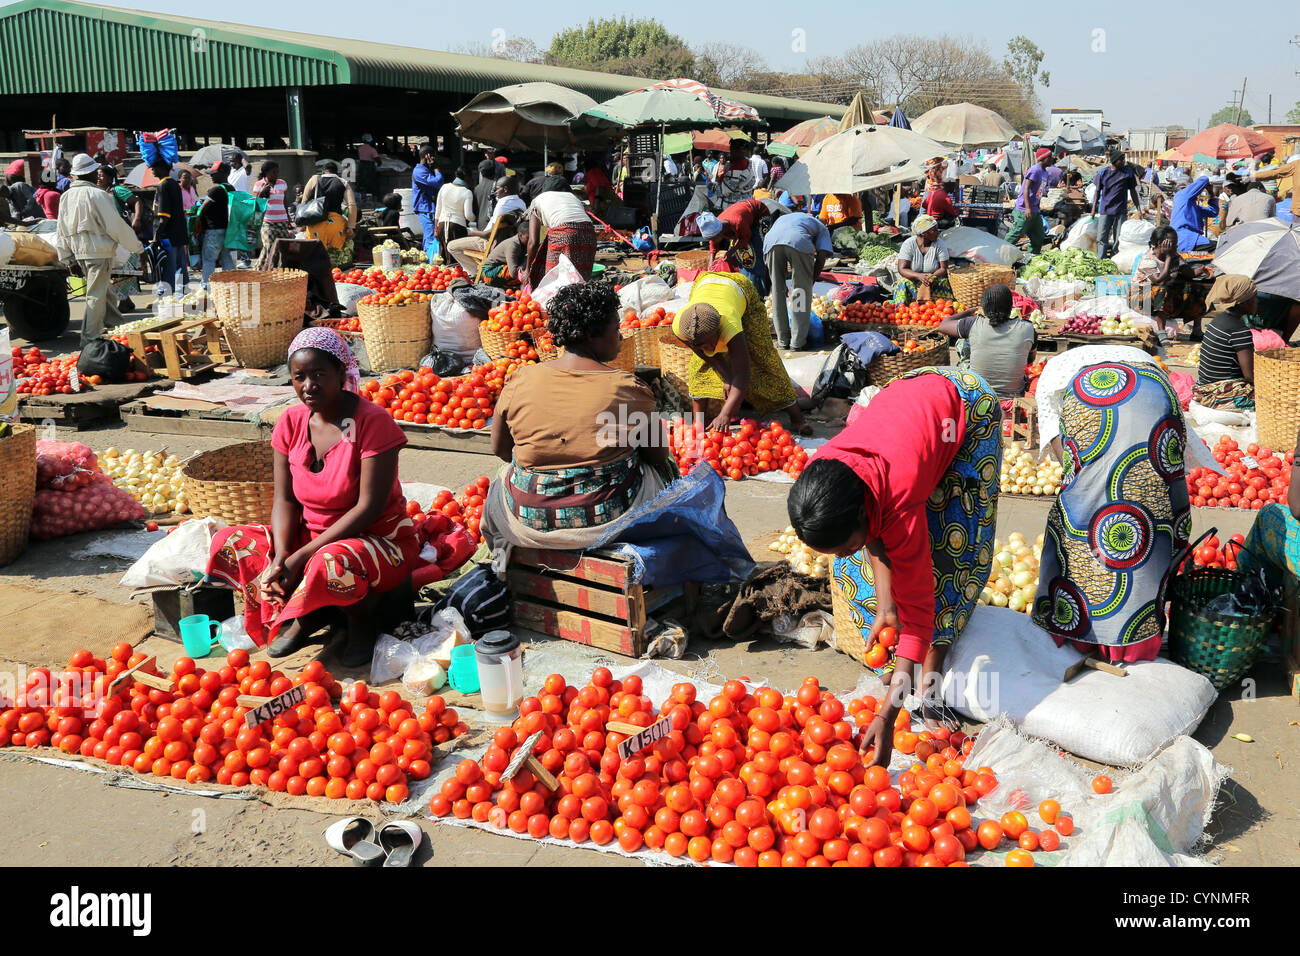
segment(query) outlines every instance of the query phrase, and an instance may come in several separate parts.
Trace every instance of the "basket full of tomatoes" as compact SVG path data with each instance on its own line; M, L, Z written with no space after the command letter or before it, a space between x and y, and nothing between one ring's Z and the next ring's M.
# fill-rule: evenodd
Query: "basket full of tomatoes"
M637 366L659 367L661 362L659 344L665 327L671 327L676 313L667 311L663 306L657 306L638 316L635 310L627 309L620 324L622 337L632 339L635 347L635 362Z
M488 314L488 318L480 323L480 339L483 348L490 358L495 359L506 357L506 347L509 343L525 337L526 333L546 329L547 317L543 307L527 293L522 293L517 298L511 299L492 308Z
M1197 507L1236 508L1258 510L1271 503L1285 503L1288 497L1295 452L1289 451L1280 456L1267 446L1250 443L1244 450L1227 435L1222 435L1213 450L1213 456L1227 474L1220 474L1208 468L1194 467L1187 472L1188 493L1192 504Z
M359 300L357 307L360 330L366 342L369 363L374 370L399 369L417 364L428 351L432 340L432 327L430 311L430 294L416 290L411 277L401 273L393 273L378 285L375 292Z

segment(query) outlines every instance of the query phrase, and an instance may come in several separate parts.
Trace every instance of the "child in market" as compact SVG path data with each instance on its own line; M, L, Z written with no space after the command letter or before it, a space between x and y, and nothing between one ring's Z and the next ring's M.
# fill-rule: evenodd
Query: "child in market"
M395 191L382 197L383 209L380 216L380 227L397 227L400 223L401 208L402 202L401 198Z

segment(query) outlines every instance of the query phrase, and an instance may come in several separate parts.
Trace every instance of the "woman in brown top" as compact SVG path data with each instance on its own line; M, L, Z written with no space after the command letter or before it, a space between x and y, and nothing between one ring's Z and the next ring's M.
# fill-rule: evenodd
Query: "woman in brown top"
M549 328L557 344L566 349L558 359L518 370L508 381L496 405L492 429L492 452L508 463L493 481L486 504L482 528L495 553L502 554L508 544L576 550L592 545L604 534L604 526L656 495L674 477L666 434L656 411L653 393L632 374L604 364L619 355L620 343L618 298L610 286L603 283L581 283L561 288L549 303Z

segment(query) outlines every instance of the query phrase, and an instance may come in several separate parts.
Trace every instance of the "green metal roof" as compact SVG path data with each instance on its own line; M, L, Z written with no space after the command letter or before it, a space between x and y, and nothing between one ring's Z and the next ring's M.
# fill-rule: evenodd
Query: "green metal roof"
M514 83L542 80L569 87L601 100L642 87L653 80L392 45L115 8L66 0L22 0L0 9L0 50L32 52L8 56L0 76L0 95L137 92L278 86L361 85L468 93ZM797 120L824 115L841 116L845 107L720 89L719 94L754 107L765 120Z

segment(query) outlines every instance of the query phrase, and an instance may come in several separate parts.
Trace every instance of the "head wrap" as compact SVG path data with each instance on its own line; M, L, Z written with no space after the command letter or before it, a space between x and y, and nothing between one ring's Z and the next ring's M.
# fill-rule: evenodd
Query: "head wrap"
M554 174L558 175L563 173L563 165L558 162L551 162L545 167L545 171L549 174Z
M702 237L706 239L711 239L718 235L723 229L723 223L717 216L709 212L701 212L696 219L696 224Z
M1258 291L1254 282L1243 275L1221 275L1216 279L1206 300L1206 307L1208 311L1233 309L1257 295Z
M22 159L14 159L6 168L6 175L17 175L21 176L25 174L26 162Z
M937 220L930 215L922 214L914 221L912 228L912 234L915 236L921 236L937 225Z
M309 327L296 335L290 344L287 355L291 357L296 351L307 348L320 350L332 356L342 364L345 378L344 389L355 393L359 391L360 374L356 359L346 341L334 330L323 327Z
M1045 158L1050 158L1052 154L1051 150L1044 147L1037 150L1035 154L1035 160L1040 161Z
M673 324L674 334L685 343L692 345L697 345L717 337L721 331L721 315L715 307L706 303L694 303L688 305L678 312Z

